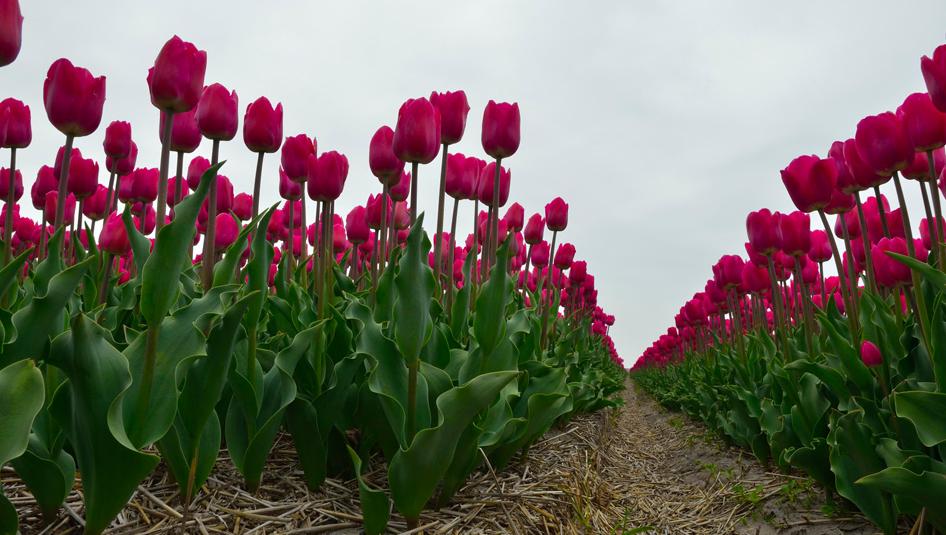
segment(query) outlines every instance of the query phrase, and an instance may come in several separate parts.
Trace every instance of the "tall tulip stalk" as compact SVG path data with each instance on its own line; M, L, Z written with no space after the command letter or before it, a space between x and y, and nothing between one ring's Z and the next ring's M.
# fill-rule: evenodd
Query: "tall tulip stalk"
M438 198L438 215L434 249L434 277L438 284L442 286L441 275L441 259L444 209L448 162L448 153L449 145L459 142L462 138L465 129L467 117L470 107L463 91L441 93L431 92L430 102L437 110L441 119L441 132L442 154L441 175ZM452 263L447 268L452 271ZM412 211L416 211L416 207L412 207Z

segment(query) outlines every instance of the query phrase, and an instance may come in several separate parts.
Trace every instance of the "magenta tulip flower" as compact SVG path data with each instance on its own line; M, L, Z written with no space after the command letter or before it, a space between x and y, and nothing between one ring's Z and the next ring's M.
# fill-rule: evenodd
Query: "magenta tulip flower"
M569 243L565 243L560 245L555 254L554 261L554 266L562 271L570 268L573 262L576 251L575 247Z
M131 153L132 134L130 123L122 121L114 121L106 128L105 139L103 145L106 156L116 160L128 157Z
M465 92L461 91L440 93L432 92L430 96L430 103L439 111L441 119L441 143L445 145L455 144L461 140L465 130L468 113L470 109Z
M98 239L98 244L99 248L115 256L123 256L130 251L130 243L123 220L118 214L112 214L107 217L104 223Z
M497 163L495 162L489 162L480 172L477 196L480 202L488 206L493 206L494 200L494 179ZM498 208L504 206L508 200L511 177L511 171L500 165L500 172Z
M749 242L754 250L763 255L771 255L781 249L781 245L778 228L779 224L779 216L764 208L755 212L750 212L747 218L746 223L748 238Z
M534 245L542 241L545 227L545 221L541 214L536 213L531 216L523 232L524 239L527 244Z
M837 180L837 167L832 159L821 159L814 155L809 156L805 155L793 160L788 167L781 171L782 180L793 202L800 211L808 213L826 207L831 201Z
M431 162L439 154L441 135L441 119L439 111L425 98L407 100L400 108L392 142L392 148L395 155L404 162L419 163L425 164Z
M200 131L203 136L209 139L221 141L229 141L235 137L238 127L238 97L235 91L229 92L222 84L216 83L205 88L201 96L196 109L196 120Z
M806 255L811 248L810 229L810 217L806 214L802 212L793 212L788 214L781 214L778 218L777 233L782 252L791 256L797 256Z
M353 208L346 217L345 223L348 239L352 244L361 244L367 242L371 232L366 222L366 212L365 207L359 205Z
M244 124L243 135L245 144L250 151L258 153L274 153L279 150L282 143L283 133L283 109L281 103L276 104L275 110L267 97L261 97L248 106L244 118Z
M199 50L191 43L184 41L175 35L163 46L148 74L147 80L153 106L163 111L178 113L190 111L197 106L203 90L207 59L206 52Z
M96 191L98 184L98 177L99 167L98 163L91 159L85 159L78 156L72 156L69 171L67 186L67 190L80 200L93 195Z
M200 180L202 176L211 166L210 161L203 157L197 156L191 160L188 169L186 179L188 187L193 191L196 191L199 186Z
M216 226L214 238L214 251L219 252L224 251L235 242L240 230L236 220L228 213L219 213L216 219Z
M478 182L477 176L478 172L478 166L476 162L471 162L469 158L460 153L448 154L445 184L445 192L456 200L460 200L469 199L474 193L474 188Z
M106 169L111 173L121 176L127 176L134 170L137 162L138 149L136 144L133 140L131 146L131 151L128 157L120 159L106 158Z
M517 203L513 203L506 212L504 218L511 232L518 232L522 231L524 223L524 208Z
M568 204L563 201L559 196L546 205L545 210L546 224L549 230L556 232L565 230L568 222Z
M31 115L29 107L17 99L8 98L0 102L0 115L6 118L0 120L0 130L5 129L5 136L0 142L0 147L4 148L19 149L28 147L32 142Z
M317 154L317 140L314 138L310 138L304 134L295 136L287 137L282 147L281 156L281 165L289 178L295 182L305 182L308 178L308 170L309 156Z
M0 67L11 64L17 57L21 47L22 39L22 25L23 21L18 0L0 0Z
M348 174L349 164L345 156L335 151L330 151L317 158L313 155L309 157L307 189L309 197L313 200L320 202L330 202L338 198L342 192Z
M404 172L404 162L395 155L393 147L394 130L387 126L382 126L373 134L369 147L369 166L373 175L378 178L382 184L386 183L390 186L395 181L400 179Z
M183 153L192 153L198 148L203 137L198 126L196 118L197 109L195 108L189 111L175 114L173 116L169 151ZM161 113L159 124L159 138L165 127L166 113Z
M278 187L280 196L284 199L296 201L302 198L302 185L291 180L281 167L279 170L279 183Z
M110 211L107 202L108 188L100 183L96 188L96 192L91 196L85 199L82 206L82 211L83 215L93 221L98 221L104 219Z
M532 264L538 268L543 268L548 265L550 254L550 248L549 243L543 240L532 247L530 258Z
M44 85L43 97L47 115L53 126L68 136L80 137L88 135L97 129L101 121L105 97L105 76L95 78L87 69L76 67L67 59L58 59L49 69Z
M6 168L2 168L0 171L0 199L7 203L10 193L10 169ZM23 178L21 172L18 168L14 174L14 192L13 202L17 202L21 199L24 192Z
M247 221L252 219L252 215L253 197L246 193L240 193L236 195L235 194L231 210L242 221Z
M878 346L869 341L866 340L862 343L860 351L862 360L867 367L872 368L881 365L883 362L883 358Z
M915 93L908 96L897 110L897 115L902 123L910 142L914 145L916 152L923 152L940 148L946 145L946 114L935 108L928 93Z
M518 104L498 103L490 100L484 111L481 140L484 151L493 158L497 159L509 157L517 152L520 142L520 114Z
M932 59L926 56L921 57L921 70L932 102L939 111L946 113L946 45L941 45L934 50Z
M856 149L862 160L878 174L887 176L905 168L912 162L915 150L902 121L894 114L889 111L879 115L865 117L858 123L855 137Z

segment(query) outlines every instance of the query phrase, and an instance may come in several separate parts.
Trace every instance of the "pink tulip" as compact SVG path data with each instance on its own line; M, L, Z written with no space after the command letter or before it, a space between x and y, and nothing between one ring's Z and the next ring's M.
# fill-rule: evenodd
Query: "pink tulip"
M393 186L392 182L401 178L404 171L404 162L395 155L393 149L394 130L387 126L381 126L372 137L369 148L369 166L373 175L383 182Z
M202 137L196 118L197 109L195 108L190 111L174 114L171 135L170 151L188 153L192 153L199 147ZM164 130L166 115L162 112L160 116L158 136L161 142L160 137Z
M455 199L461 200L468 199L475 194L475 187L478 182L478 178L479 166L476 162L460 153L455 153L447 155L447 166L446 173L445 192Z
M481 136L481 142L485 152L492 157L497 159L511 156L517 152L520 142L520 114L518 104L498 103L490 100L485 108Z
M51 191L45 196L44 215L48 224L54 224L58 199L58 191ZM64 221L67 226L71 224L75 219L76 200L74 195L70 193L66 198L65 205L65 212Z
M480 202L488 206L492 206L494 201L494 188L495 182L496 162L490 162L480 171L477 195ZM504 206L508 200L511 177L511 171L500 165L499 198L499 207Z
M0 199L4 202L8 201L8 196L10 192L10 170L6 168L2 168L0 171ZM23 180L21 171L17 169L14 175L14 196L13 201L17 202L21 199L24 192Z
M22 39L22 27L23 19L20 9L18 0L0 0L0 67L11 64L17 57L21 47Z
M831 201L837 179L837 166L832 159L821 159L814 155L809 156L803 155L793 160L781 173L782 180L793 202L800 211L808 213L826 207Z
M136 143L132 140L131 147L131 151L128 157L116 160L112 158L106 158L106 169L111 173L115 173L120 176L126 176L132 173L135 168L137 161L138 149Z
M131 153L131 146L132 142L131 127L129 123L122 121L113 121L106 129L103 146L107 157L118 160L128 157Z
M17 99L8 98L0 102L0 117L5 117L5 119L0 118L0 130L5 129L5 134L0 142L0 147L7 148L27 148L32 142L31 113L29 107ZM1 5L5 0L0 0ZM0 22L0 27L5 23ZM4 9L0 7L0 13Z
M853 194L845 194L836 189L832 194L831 202L824 208L824 212L828 214L839 214L854 213L852 211L856 205L856 201Z
M550 248L548 242L542 241L533 246L530 257L532 264L538 268L543 268L547 266L549 262L550 252Z
M365 218L366 224L369 228L377 230L381 228L383 218L382 214L386 212L388 221L389 222L393 221L394 211L394 203L389 197L387 200L387 206L384 207L382 201L382 195L370 195L365 207Z
M301 201L295 201L287 200L283 205L282 209L284 216L284 223L294 229L298 229L301 225ZM290 205L292 208L292 215L291 222L288 215L290 212Z
M210 161L200 155L192 159L188 167L187 175L186 179L188 187L194 192L198 189L201 177L211 166Z
M546 224L549 230L556 232L565 230L568 222L568 204L563 201L561 197L557 197L546 205L545 210Z
M235 91L229 92L222 84L216 83L204 88L196 109L196 118L198 126L202 135L209 139L224 141L232 140L235 136L238 128L238 97Z
M542 241L545 227L545 220L540 214L536 213L531 216L523 232L525 242L530 245L534 245Z
M121 218L118 214L112 214L107 217L104 223L98 239L98 244L99 248L115 256L123 256L129 252L131 248L129 238L127 234L125 226Z
M88 159L84 159L79 156L72 156L70 166L68 170L67 189L70 193L74 194L77 199L83 199L94 194L98 183L98 178L99 166L94 160Z
M333 252L338 253L342 253L349 248L349 244L346 238L346 230L344 225L335 223L333 226Z
M926 181L931 181L928 157L925 152L917 152L911 164L900 172L904 178L915 180ZM937 149L933 149L932 152L934 159L934 176L940 176L946 162L946 154L942 148Z
M884 253L889 251L903 255L908 255L906 241L902 238L881 238L871 252L877 282L886 287L893 288L899 285L910 285L912 281L911 270L906 266Z
M889 181L891 177L878 174L876 171L863 160L857 150L855 139L849 139L844 142L843 154L847 165L856 183L860 190L864 190L881 185Z
M108 191L107 187L98 183L95 194L85 199L82 206L83 215L91 220L96 221L104 219L110 211L106 203Z
M279 170L279 183L278 187L280 196L284 199L297 201L302 198L302 185L291 180L281 167Z
M519 232L523 230L524 212L524 208L517 203L513 203L507 211L504 217L505 221L506 221L511 232Z
M930 234L930 222L925 218L921 220L919 229L922 242L924 248L929 250L932 249L932 238ZM943 242L946 237L944 234L944 222L941 218L933 221L941 242Z
M389 195L393 201L401 202L406 201L410 193L412 177L410 172L405 172L401 177L397 184L391 184L390 186Z
M427 164L439 154L441 135L441 119L439 111L425 98L408 99L400 108L392 142L393 153L401 160L407 162Z
M928 93L915 93L908 96L903 103L897 110L897 115L902 123L910 142L914 145L916 152L921 152L941 148L946 144L946 114L938 110L933 104Z
M750 243L746 242L744 245L746 251L752 264L758 267L763 268L767 267L768 263L768 259L766 256L759 253L754 249Z
M59 181L52 168L48 166L42 166L37 174L37 178L31 189L31 198L34 208L38 210L44 210L46 197L49 192L57 191Z
M304 134L295 136L287 137L282 147L281 156L281 165L288 177L293 181L298 183L305 182L308 177L309 156L317 154L317 140L314 138L310 138Z
M348 239L354 244L361 244L366 242L369 238L370 234L370 230L366 222L365 206L355 206L348 214L345 221Z
M177 113L190 111L196 107L203 91L207 57L206 52L198 50L192 43L186 42L175 35L163 46L148 74L147 80L153 106L162 110Z
M168 205L172 208L176 206L179 202L189 195L189 187L182 183L180 200L176 198L176 190L178 177L170 177L166 183L166 191L167 195L166 197Z
M766 208L764 208L758 211L749 213L746 221L747 233L749 242L754 250L763 255L771 255L781 249L781 244L779 234L779 217Z
M828 153L828 157L834 160L838 173L836 188L839 192L846 195L850 195L863 189L857 182L844 156L844 142L839 141L835 141L832 145Z
M225 250L235 242L240 230L236 220L229 213L221 213L216 216L216 224L214 238L214 248L217 253Z
M135 170L129 179L122 182L130 182L132 190L132 199L136 202L151 203L157 199L160 175L158 169L154 168L140 168Z
M941 45L934 50L932 59L926 56L921 57L921 70L932 102L939 111L946 113L946 45Z
M105 77L94 78L88 70L74 66L68 59L60 59L53 63L48 72L43 91L45 109L50 122L63 134L79 137L89 135L97 129L101 121L105 97Z
M769 274L767 269L758 267L751 263L747 263L743 265L742 278L742 284L752 293L764 293L770 289L770 281Z
M833 252L830 246L826 232L822 230L813 230L810 237L811 243L811 247L808 253L809 259L814 262L828 262L833 256Z
M404 230L408 230L410 226L410 214L406 202L397 202L394 207L393 225L395 229L399 231Z
M156 214L152 204L138 204L138 216L133 219L135 228L136 228L144 235L150 235L155 230L156 222Z
M889 111L879 115L866 117L858 123L855 138L857 152L865 163L877 173L885 176L890 175L905 168L913 161L915 149L907 133L903 123L896 115Z
M568 269L572 265L576 250L572 244L568 243L564 243L559 246L554 258L554 266L559 269L562 270Z
M244 124L243 135L245 144L250 151L258 153L276 153L282 143L283 133L283 109L280 102L274 109L267 97L261 97L248 106L244 118Z
M807 213L799 212L794 212L787 214L781 214L778 218L777 232L782 251L787 255L794 256L798 256L807 254L811 247L810 234L810 218Z
M866 340L862 343L860 351L862 360L865 365L870 368L878 366L883 363L883 357L878 347L872 342Z
M440 93L432 92L430 96L430 103L439 111L441 119L441 143L445 145L455 144L461 140L465 130L467 116L470 109L465 92L461 91Z
M252 213L253 197L246 193L240 193L235 196L233 201L232 208L233 213L242 221L249 221L252 217Z
M725 291L732 290L742 282L742 270L744 265L744 261L741 257L734 255L724 255L713 269L715 282L719 288Z
M313 155L309 156L307 189L309 197L313 200L321 202L333 201L339 197L344 187L350 164L345 156L335 151L330 151L317 158Z

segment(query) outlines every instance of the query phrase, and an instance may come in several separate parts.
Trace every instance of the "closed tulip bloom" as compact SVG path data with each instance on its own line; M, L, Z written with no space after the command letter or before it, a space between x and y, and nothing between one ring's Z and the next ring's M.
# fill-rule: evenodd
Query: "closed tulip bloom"
M908 137L917 152L923 152L943 147L946 143L946 114L938 110L933 104L928 93L915 93L908 96L903 103L897 110L897 115L902 123Z
M104 219L110 211L106 203L108 191L107 187L98 183L95 193L91 196L84 200L82 207L83 215L91 220L96 221Z
M447 156L447 165L445 183L445 192L453 198L460 200L469 199L474 193L474 189L478 182L478 178L479 168L476 162L472 161L461 153L454 153Z
M749 242L755 251L763 255L770 255L780 250L781 246L780 239L778 233L778 215L774 214L766 207L758 211L749 213L746 220L747 233Z
M439 111L425 98L407 100L400 108L392 142L392 148L395 155L404 162L413 162L425 164L433 160L439 154L441 135L441 119Z
M404 172L399 182L395 184L392 183L389 192L390 197L395 201L400 202L406 201L410 193L411 182L412 178L410 172Z
M203 91L207 57L206 52L198 50L192 43L184 41L175 35L163 46L148 74L147 81L153 105L162 110L177 113L190 111L196 107Z
M683 315L686 321L693 325L702 325L707 322L706 313L703 306L703 302L701 298L695 298L686 302L683 308Z
M370 195L365 208L365 212L366 224L369 228L377 230L381 228L383 218L382 214L386 214L388 222L392 222L394 215L394 203L389 197L386 201L387 206L385 208L382 202L382 195Z
M587 262L583 261L574 261L571 266L568 277L570 282L577 284L583 283L587 275Z
M814 262L828 262L833 256L833 252L830 246L826 232L822 230L815 230L811 232L810 240L811 242L811 247L808 252L808 258Z
M550 248L549 243L543 240L532 247L530 258L533 265L538 268L543 268L549 265Z
M230 180L225 175L218 175L217 180L217 213L226 213L231 211L234 198L234 189Z
M883 363L883 357L878 347L872 342L866 340L862 343L860 351L862 360L865 365L870 368L878 366Z
M568 204L558 196L545 206L545 215L547 228L552 231L556 232L565 230L568 222Z
M283 133L283 109L280 102L274 109L267 97L261 97L248 106L244 118L243 138L247 148L256 153L275 153L282 143Z
M38 228L35 222L30 219L25 217L20 217L16 223L15 236L20 239L21 242L33 242L33 238L34 234L38 234L37 232Z
M554 266L559 269L562 270L568 269L572 265L576 250L572 244L568 243L565 243L560 245L555 254L554 261Z
M45 195L44 212L45 219L48 224L54 224L56 215L56 211L58 200L58 191L51 191ZM64 219L66 226L70 226L75 220L75 216L76 200L74 195L70 193L66 198L65 207L65 214Z
M22 27L23 19L20 9L18 0L0 0L0 67L11 64L17 57L21 47L22 39Z
M210 161L201 156L197 156L190 161L188 168L186 180L188 186L192 191L196 191L199 186L201 177L211 166Z
M358 245L358 249L362 256L363 261L370 258L374 250L375 232L371 231L368 238L365 242Z
M281 167L279 170L279 187L278 187L280 196L284 199L296 201L302 198L302 185L291 180Z
M123 220L118 214L112 214L107 217L104 223L98 239L98 244L99 248L115 256L123 256L130 251L130 243Z
M534 245L542 241L545 227L545 220L540 214L536 213L531 216L523 232L524 239L527 244Z
M62 146L58 150L54 166L55 177L60 177L62 174L62 169L65 156L64 152L66 147ZM81 151L77 148L73 148L71 151L69 157L71 163L71 157L82 157Z
M488 206L493 206L496 162L489 162L480 173L477 196L482 203ZM508 200L511 177L511 171L500 165L500 176L499 207L504 206Z
M504 217L511 232L519 232L523 229L524 219L524 208L517 203L513 203L507 211Z
M726 291L734 289L742 282L742 271L744 264L743 259L736 255L724 255L714 268L714 274L716 283L722 290Z
M862 189L855 179L853 174L844 156L844 142L839 141L835 141L832 145L828 153L828 157L834 160L838 173L836 188L842 194L849 195L859 191Z
M229 92L222 84L216 83L205 88L197 105L196 116L198 127L202 135L209 139L224 141L232 140L235 136L238 128L238 97L235 91Z
M929 250L932 249L932 238L930 234L930 227L928 219L925 218L921 220L919 229L923 247ZM934 219L933 222L935 226L941 242L946 241L944 234L944 221L941 219Z
M317 142L315 138L310 138L304 134L295 136L287 137L282 147L281 154L281 166L292 181L297 182L305 182L308 177L308 173L309 157L316 154L317 146Z
M445 145L455 144L461 140L465 130L468 113L470 109L465 92L461 91L440 93L432 92L430 96L430 103L439 111L441 119L441 143Z
M758 267L749 262L743 265L742 278L742 283L747 288L750 293L763 293L769 290L770 286L770 279L767 269Z
M905 238L905 232L904 223L902 215L902 208L897 208L899 209L889 211L887 217L890 236L893 237Z
M831 202L824 208L825 213L832 214L843 214L850 213L856 206L856 200L852 194L845 194L836 189L832 194Z
M485 109L481 134L481 142L485 152L493 158L506 158L516 153L520 144L520 115L518 103L497 103L490 99Z
M105 76L95 78L88 70L74 66L66 59L58 59L49 69L44 85L44 104L49 121L63 134L79 137L89 135L97 129L100 123L105 99Z
M131 176L130 180L132 191L132 199L136 202L150 203L157 199L159 178L160 178L159 170L155 168L138 168Z
M349 162L345 156L335 151L328 151L317 158L313 155L309 156L307 189L309 197L313 200L321 202L333 201L339 197L343 190L349 168Z
M844 144L843 152L845 160L854 179L860 189L864 190L881 185L889 181L891 177L879 174L869 165L863 160L858 152L855 139L848 139Z
M831 201L837 179L837 167L832 159L821 159L814 155L803 155L793 160L781 173L782 180L793 202L800 211L808 213L826 207Z
M31 113L29 107L17 99L8 98L0 102L0 114L6 118L0 120L0 130L5 126L6 134L0 142L0 148L27 148L32 142ZM1 5L5 0L0 0ZM4 22L0 22L1 27Z
M768 259L766 256L759 253L754 249L750 243L746 242L744 245L748 255L751 263L758 267L766 268L768 264Z
M366 222L365 207L359 205L354 207L347 215L345 223L348 239L352 244L361 244L366 242L369 238L371 232Z
M298 229L301 225L301 201L295 201L287 200L283 205L282 210L284 214L284 221L287 226L290 226L294 229ZM288 215L290 212L290 206L292 206L292 216L291 221Z
M267 229L267 236L270 241L276 241L272 238L284 239L284 237L288 237L288 233L286 225L284 223L284 215L281 209L274 210L269 222Z
M778 220L778 235L781 246L781 250L786 254L792 256L799 256L807 254L811 247L810 234L810 217L806 214L802 212L793 212L788 214L781 214Z
M333 252L338 253L344 253L350 246L346 237L346 230L343 224L333 224Z
M894 114L889 111L879 115L866 117L858 123L855 138L857 152L865 163L877 173L885 176L890 175L905 168L913 161L915 149L900 119Z
M214 239L214 247L215 251L220 252L225 250L236 241L240 230L237 222L232 215L225 213L221 213L216 215L216 223Z
M192 153L198 148L203 137L197 123L196 117L197 109L195 108L191 110L173 115L173 121L171 135L170 151L177 152ZM161 140L161 136L164 130L166 115L162 112L160 116L158 135L159 143Z
M395 204L393 211L393 225L396 230L400 231L409 229L410 225L410 211L408 210L407 203L402 201Z
M917 238L914 241L915 258L921 262L926 263L929 255L929 251L924 246L921 239Z
M369 166L373 175L378 178L382 184L386 183L391 187L403 176L405 163L394 154L393 147L394 130L387 126L381 126L372 137L369 146Z
M946 113L946 45L941 45L934 50L932 59L926 56L921 57L921 70L932 102L939 111Z
M98 184L98 177L99 167L98 163L91 159L85 159L78 156L73 156L68 170L67 189L70 193L74 194L77 199L83 199L94 194Z
M176 198L176 186L178 180L185 180L177 177L170 177L166 183L166 191L167 193L166 197L168 205L173 208L184 198L189 195L189 187L182 183L181 194L181 199Z
M252 212L253 196L247 193L240 193L235 195L232 206L232 212L242 221L249 221L252 217Z
M106 156L113 159L120 159L128 157L131 153L131 148L132 140L130 123L122 121L114 121L106 128L105 139L103 145Z
M904 178L915 180L926 181L932 181L929 169L928 155L924 152L917 152L911 164L900 172ZM934 159L934 171L936 177L940 175L946 163L946 153L942 148L937 149L933 149L932 152Z
M127 176L134 171L137 161L138 149L136 143L132 140L131 147L131 151L128 157L120 159L106 158L106 169L111 173L113 172L120 176Z
M47 193L58 190L59 181L52 168L48 166L42 166L38 172L37 177L31 188L31 198L34 208L41 211L45 209L45 200Z
M10 178L10 170L6 168L2 168L0 171L0 200L6 202L9 194ZM14 202L18 202L22 197L24 190L23 180L21 171L17 169L14 175Z
M879 283L889 288L893 288L899 285L910 285L912 281L911 271L907 266L887 255L887 251L907 256L908 252L906 241L902 238L882 238L872 250L871 254L875 269L876 278Z

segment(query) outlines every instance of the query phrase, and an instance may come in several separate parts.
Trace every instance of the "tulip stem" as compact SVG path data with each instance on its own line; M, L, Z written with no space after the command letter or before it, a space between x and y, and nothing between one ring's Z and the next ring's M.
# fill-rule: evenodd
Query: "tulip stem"
M420 359L416 358L407 364L409 373L408 380L408 409L407 420L408 446L409 448L415 436L416 426L416 408L417 386L417 373ZM487 357L484 355L484 359Z
M930 348L929 341L925 333L929 332L929 320L926 308L926 302L923 297L921 283L917 270L910 269L914 291L918 294L919 298L914 300L914 307L918 313L919 321L925 347ZM901 214L903 219L903 225L907 248L910 257L916 259L915 245L913 239L912 230L907 207L903 193L898 172L894 172L893 177L901 210Z
M255 219L259 212L259 203L260 191L264 157L265 153L260 151L258 154L255 177L251 219ZM290 205L291 207L291 200Z
M803 307L804 320L803 323L804 333L809 356L813 357L815 355L812 337L812 328L813 316L811 315L809 307L810 301L807 297L807 289L802 272L800 257L796 255L795 262L795 272L796 282L802 295L801 303Z
M63 150L63 157L59 181L56 214L54 223L57 230L65 225L65 206L67 191L68 173L71 161L71 155L74 139L73 134L66 134L66 143Z
M889 239L891 236L886 215L887 213L883 203L882 196L879 185L872 186L873 187L878 207L878 212L881 220L884 236Z
M103 271L98 299L96 303L96 307L104 303L107 307L108 287L109 279L111 271L112 255L106 251L102 251L102 258L103 262L102 273Z
M217 174L215 173L211 180L208 202L208 218L206 227L202 259L202 280L205 294L211 289L213 281L214 253L214 246L217 209ZM211 166L218 164L220 140L214 139L213 141Z
M175 184L174 203L175 206L181 201L183 193L183 184L184 180L183 173L183 151L177 151Z
M8 191L7 197L5 201L6 214L5 215L3 240L4 242L4 257L3 266L6 267L10 262L12 258L13 215L13 211L16 200L15 195L16 155L16 149L14 146L11 151L9 174ZM9 291L3 295L1 306L6 310L8 303Z
M876 277L871 254L871 239L869 235L866 219L860 197L859 192L854 192L861 233L862 244L865 255L865 263L870 291L877 296L878 292L876 282Z
M493 189L493 196L491 209L493 213L491 242L490 243L490 264L495 263L499 241L498 230L498 225L500 202L500 197L501 166L502 158L498 157L496 160Z
M848 290L846 279L840 255L832 229L823 209L817 209L825 229L833 254L839 278L840 286L846 309L846 314L854 347L859 347L860 343L857 321L853 313L852 298Z
M294 202L290 199L288 200L289 210L289 230L290 228L289 239L285 242L287 250L288 258L289 279L292 280L293 278L295 264L294 247L295 227L294 220Z
M850 289L852 297L853 312L856 317L859 317L859 305L855 296L858 286L858 277L855 268L855 261L849 233L845 215L840 213L839 218L841 224L844 242L846 251L849 257L847 275L850 282Z
M494 208L490 205L487 212L486 228L482 248L482 259L480 269L481 280L485 282L488 278L492 260L491 249L493 231L492 220L494 212Z
M106 217L112 210L112 201L113 191L115 183L116 174L114 171L110 171L109 183L106 196L105 211Z
M300 215L301 219L300 224L301 235L300 244L301 259L305 260L307 256L307 237L306 214L306 192L303 186L302 197L300 203ZM304 291L308 292L308 278L306 266L304 265L300 276L301 280L301 285ZM314 267L314 261L310 261Z
M452 319L452 309L454 289L455 288L454 279L455 245L455 236L458 213L459 199L454 198L454 203L452 217L448 256L448 263L446 267L447 273L446 298L446 306L448 318ZM468 281L464 281L466 284Z
M167 204L167 185L170 161L170 149L173 119L175 114L171 111L164 111L165 118L162 136L162 144L160 164L160 178L158 186L157 208L155 234L156 238L166 222Z
M443 236L443 219L445 199L445 187L448 152L448 145L444 142L443 149L441 172L441 177L439 189L438 217L437 222L437 233L435 237L434 250L434 275L438 286L442 286L441 273L441 259Z
M416 220L418 208L417 201L418 171L419 163L415 161L412 164L411 187L411 193L410 222L412 227Z
M477 295L477 289L479 278L479 272L477 264L477 259L479 251L479 201L477 197L474 200L474 210L473 233L474 239L468 254L473 254L473 259L471 273L471 281L465 281L465 283L472 282L472 288L470 304L471 310L475 310L475 303Z
M743 329L741 313L741 308L736 290L731 290L728 297L732 313L732 317L735 321L732 331L736 339L741 360L743 365L747 365L747 360L743 338Z
M549 309L551 308L551 304L543 294L548 285L548 281L552 278L554 266L552 255L550 253L550 260L548 264L548 276L544 277L542 288L539 289L539 300L541 304L541 309L543 312L540 349L544 350L547 344L548 334ZM553 231L552 244L552 251L554 251L557 235L557 231Z
M147 413L149 405L156 361L161 323L148 326L146 336L145 360L144 360L140 386L136 406L135 417L132 421L130 436L133 444L140 446L137 441L141 439L141 431L147 419Z
M941 207L940 194L937 187L937 178L935 170L935 164L932 151L927 151L928 164L930 175L930 187L936 221L935 219L937 234L937 250L940 256L938 258L940 270L946 270L946 246L944 246L944 240L946 231L943 227L943 216Z
M380 235L380 246L383 253L376 255L379 263L379 271L383 273L385 265L387 253L387 232L388 216L387 209L390 187L386 179L384 180L382 188L381 209L381 218L380 227L378 231Z

